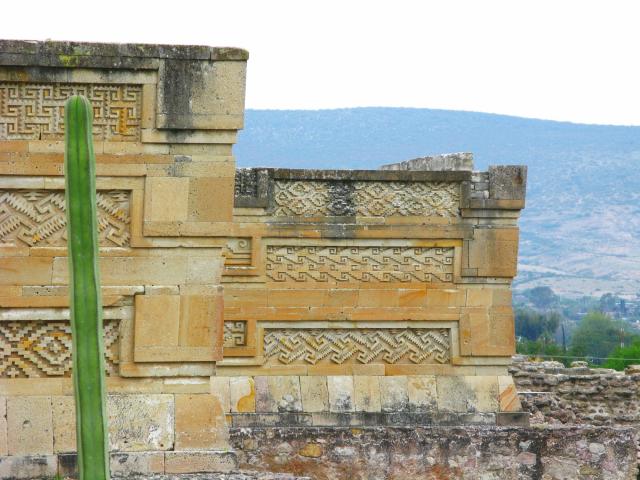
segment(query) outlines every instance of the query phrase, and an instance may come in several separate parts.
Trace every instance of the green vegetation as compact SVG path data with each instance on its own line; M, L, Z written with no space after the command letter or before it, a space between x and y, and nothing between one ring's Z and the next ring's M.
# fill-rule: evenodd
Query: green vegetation
M83 96L72 96L65 105L65 164L66 198L72 339L73 349L73 379L75 396L77 428L78 466L80 480L109 480L109 460L107 448L107 438L106 401L102 306L99 277L97 231L95 162L92 133L92 108L90 102Z
M548 287L539 287L517 293L514 297L515 321L517 341L517 352L535 357L558 360L568 365L573 360L586 360L595 365L622 370L629 364L640 363L640 332L637 327L639 320L637 313L640 309L635 303L610 294L603 295L599 298L585 297L578 299L569 299L558 296Z

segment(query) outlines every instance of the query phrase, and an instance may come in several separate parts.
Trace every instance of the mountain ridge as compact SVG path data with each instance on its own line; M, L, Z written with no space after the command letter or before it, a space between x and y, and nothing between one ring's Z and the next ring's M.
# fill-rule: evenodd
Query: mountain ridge
M640 290L640 180L635 171L640 164L640 126L598 125L535 119L489 113L394 107L362 107L324 110L246 110L245 128L240 134L234 151L239 166L273 166L295 168L325 168L376 169L381 165L429 155L464 151L473 152L476 170L486 170L490 164L524 164L528 166L527 207L523 212L521 223L520 273L515 283L520 289L545 284L566 295L597 294L606 291L631 295Z

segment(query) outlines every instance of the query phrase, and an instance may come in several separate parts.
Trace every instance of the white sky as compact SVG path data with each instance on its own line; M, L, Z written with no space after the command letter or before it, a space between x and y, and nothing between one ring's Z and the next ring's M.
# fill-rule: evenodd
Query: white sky
M246 108L307 109L367 106L398 106L480 111L577 122L640 125L640 2L636 0L392 0L223 0L121 1L32 0L28 2L4 1L1 9L0 30L1 38L193 44L242 47L250 50Z

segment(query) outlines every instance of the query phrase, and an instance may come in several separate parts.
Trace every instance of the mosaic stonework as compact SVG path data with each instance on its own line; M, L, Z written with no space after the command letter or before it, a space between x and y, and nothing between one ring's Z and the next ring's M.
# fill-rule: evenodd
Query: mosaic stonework
M413 182L349 181L276 181L274 195L275 208L273 216L352 216L375 217L410 216L425 216L458 217L460 213L460 183Z
M447 364L450 360L450 338L448 329L410 329L281 329L265 330L264 339L264 355L268 363L283 364L310 364L377 363L394 364L399 363L422 364Z
M0 140L60 140L64 138L64 104L70 96L78 94L87 97L93 106L93 132L96 140L113 141L138 141L140 137L141 119L142 87L138 85L33 83L13 82L0 82Z
M24 245L32 247L41 246L66 246L66 209L64 191L56 190L0 190L0 245ZM128 191L102 191L97 193L98 234L100 246L128 246L130 241L130 196Z
M242 347L247 345L247 340L246 336L247 324L245 321L224 321L224 342L223 347L225 348Z
M454 247L392 247L348 246L267 246L266 275L269 280L276 282L326 282L330 281L341 282L453 282Z
M0 322L0 378L70 377L72 368L72 346L71 327L69 321L59 321L22 321ZM108 375L116 375L118 362L118 320L104 320L104 333L106 369Z

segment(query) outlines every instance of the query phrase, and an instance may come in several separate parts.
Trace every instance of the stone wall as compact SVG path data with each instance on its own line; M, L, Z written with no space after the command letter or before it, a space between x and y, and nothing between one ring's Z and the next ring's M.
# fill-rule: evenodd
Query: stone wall
M516 357L516 361L509 369L514 379L524 411L531 412L531 423L574 424L624 426L637 427L640 420L640 372L634 368L624 372L599 368L590 368L581 362L574 362L576 366L568 369L558 362L527 362L521 357Z
M302 428L296 429L274 428L254 428L232 429L231 436L232 443L239 452L238 461L241 468L305 474L316 480L351 479L418 479L423 480L468 479L502 480L531 479L570 480L605 479L636 480L635 450L632 430L595 427L567 427L540 429L526 429L514 427L468 427L356 428Z
M103 293L112 452L168 472L220 467L213 452L230 450L227 426L438 425L524 423L508 368L515 346L510 284L516 273L520 210L524 207L526 166L494 166L486 172L474 172L471 153L417 159L371 171L264 169L236 169L232 146L243 123L246 51L227 48L0 41L0 410L0 466L9 472L24 471L25 461L66 472L72 469L75 446L70 354L63 163L64 102L71 94L85 94L93 104Z

